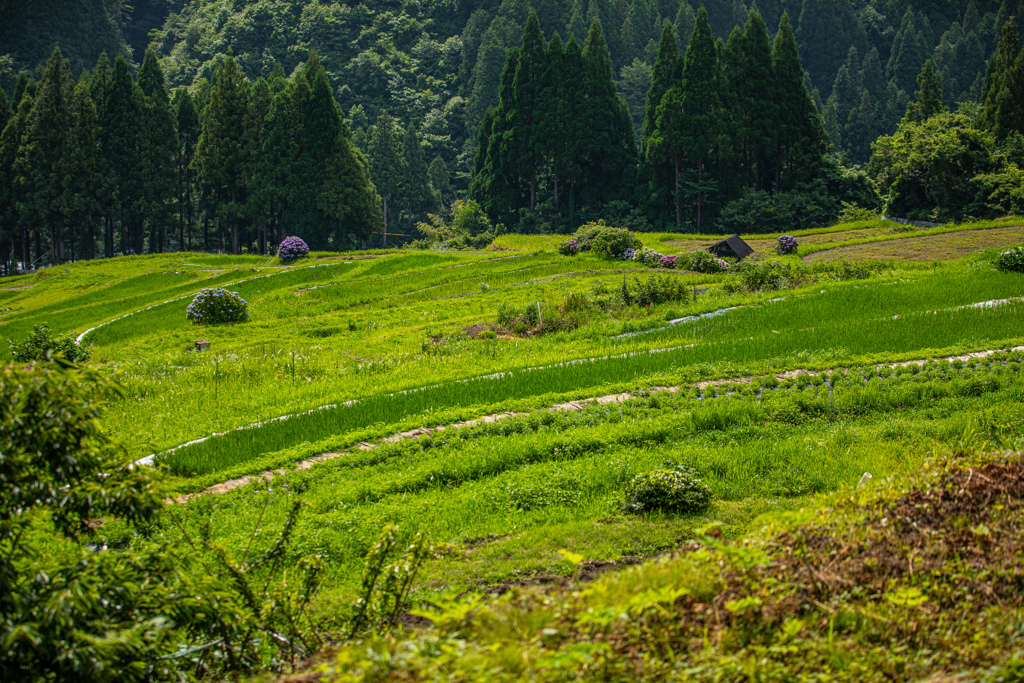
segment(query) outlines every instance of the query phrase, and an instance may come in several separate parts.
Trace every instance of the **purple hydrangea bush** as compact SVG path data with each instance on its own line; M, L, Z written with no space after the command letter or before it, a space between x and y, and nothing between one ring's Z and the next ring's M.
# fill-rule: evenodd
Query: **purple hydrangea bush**
M188 307L186 314L192 324L215 324L235 322L245 322L249 320L248 303L236 293L220 288L205 288L198 293Z
M570 239L569 241L559 244L558 250L561 255L570 256L576 256L581 250L581 243L576 239Z
M296 236L287 236L280 244L278 248L278 256L284 261L291 261L308 256L309 252L308 245L300 238Z
M798 244L795 237L788 235L782 235L777 239L776 252L781 255L795 254L798 248Z

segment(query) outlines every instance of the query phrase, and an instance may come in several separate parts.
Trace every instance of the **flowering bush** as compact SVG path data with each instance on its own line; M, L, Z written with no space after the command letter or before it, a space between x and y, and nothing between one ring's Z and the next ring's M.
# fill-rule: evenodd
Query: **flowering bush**
M705 251L697 250L684 255L677 262L676 267L680 269L709 274L726 272L731 269L731 265L726 261Z
M688 469L678 468L676 469L659 469L636 476L627 486L625 508L631 512L641 512L656 511L686 513L703 511L711 504L711 490Z
M296 236L288 236L280 244L278 248L278 254L282 261L290 261L308 256L309 250L308 245L300 238Z
M1013 272L1024 273L1024 246L1018 246L1003 252L994 260L994 264L997 269L1006 272Z
M219 288L207 288L200 291L189 305L187 309L187 316L192 324L212 324L247 321L249 317L247 308L249 304L236 293Z
M566 256L573 256L578 254L581 250L581 246L578 240L574 239L571 239L567 242L561 243L558 248L559 253Z
M597 254L608 258L615 258L622 254L627 248L637 249L642 246L638 238L628 229L607 227L600 231L593 240L591 249Z
M661 258L657 267L669 269L673 269L676 267L678 256L676 255L665 255L661 257Z
M795 254L798 248L798 244L795 237L788 235L782 235L777 239L776 252L781 255Z

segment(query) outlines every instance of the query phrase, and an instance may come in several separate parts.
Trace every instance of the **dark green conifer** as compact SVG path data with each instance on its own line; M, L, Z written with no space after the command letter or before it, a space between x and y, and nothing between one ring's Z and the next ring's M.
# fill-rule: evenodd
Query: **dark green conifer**
M678 46L679 54L685 54L696 22L694 11L687 0L682 0L673 23L675 29Z
M676 225L682 225L682 209L684 195L689 197L696 209L695 224L697 231L701 231L704 208L710 188L705 177L710 155L718 143L723 126L719 95L721 78L717 50L706 10L702 7L697 14L695 26L684 60L682 81L667 92L658 108L657 127L651 141L651 153L659 153L672 162L675 170L676 204ZM684 164L688 164L695 177L694 181L684 186L683 177Z
M1013 17L1008 20L1003 26L996 54L990 59L986 79L983 111L980 120L981 125L991 130L996 128L998 100L1003 88L1003 81L1009 77L1020 52L1020 45L1017 26Z
M523 179L529 190L529 207L532 211L536 205L536 190L541 171L544 117L542 112L545 69L545 52L544 41L536 12L531 9L528 16L513 82L512 103L508 113L511 135L506 138L507 148L504 154L515 163L514 173Z
M200 122L199 115L189 90L184 88L177 91L175 111L178 137L177 176L179 215L179 243L182 250L192 250L197 173L194 162L196 149L200 132Z
M73 84L68 63L56 47L48 61L27 121L21 146L15 164L15 172L25 187L23 210L38 230L45 231L37 234L48 239L51 259L57 262L65 261L69 208L69 186L74 170L72 163L72 135L74 126L72 113Z
M783 177L785 174L788 186L807 179L817 170L822 155L827 151L827 141L821 117L806 86L796 40L788 15L784 12L774 41L772 57L774 67L778 109L778 121L776 134L775 175L774 186L777 191L783 189Z
M1002 75L1000 82L1000 90L996 100L995 124L994 131L998 140L1004 140L1013 133L1024 134L1024 52L1020 52L1017 56L1011 69Z
M73 124L69 165L73 170L68 189L68 214L69 224L76 227L76 231L73 258L94 258L97 239L96 228L103 216L102 195L105 185L100 162L99 136L100 132L96 107L92 97L90 80L84 74L74 91L71 110Z
M202 132L196 149L200 179L218 199L218 222L230 226L230 253L240 253L240 227L247 183L247 148L245 142L245 121L248 111L249 88L245 76L241 73L233 56L228 54L211 88L209 99L202 117Z
M438 203L443 205L445 198L449 196L450 188L450 173L442 157L438 154L431 162L428 168L428 177L430 185L436 193Z
M386 234L389 226L389 219L394 217L404 192L407 173L405 161L394 120L386 111L382 111L378 117L368 147L368 156L370 168L370 176L382 201L382 209L383 243L386 248L387 242Z
M918 77L919 90L915 94L916 100L908 105L906 115L907 120L919 122L924 121L941 112L945 109L942 103L942 93L930 58L925 63Z
M403 142L403 154L407 175L404 203L404 207L408 217L408 225L424 218L426 213L435 210L436 206L429 182L430 177L428 167L425 161L422 146L414 126L411 123L407 125Z
M165 237L172 227L173 209L171 202L175 194L177 137L174 116L171 110L164 75L154 50L150 47L146 52L137 82L143 96L141 113L146 123L140 129L140 166L143 188L143 213L150 226L149 252L159 253L164 250Z

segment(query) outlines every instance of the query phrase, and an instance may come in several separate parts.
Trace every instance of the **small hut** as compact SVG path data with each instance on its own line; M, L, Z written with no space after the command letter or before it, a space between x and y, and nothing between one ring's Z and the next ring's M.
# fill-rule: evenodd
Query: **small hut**
M708 248L709 252L721 258L734 258L739 261L755 252L745 241L740 238L738 234L733 235L716 243Z

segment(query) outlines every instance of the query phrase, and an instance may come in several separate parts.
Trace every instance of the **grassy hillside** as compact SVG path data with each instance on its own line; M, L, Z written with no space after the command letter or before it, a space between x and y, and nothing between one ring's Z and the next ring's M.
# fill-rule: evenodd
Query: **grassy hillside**
M734 273L712 274L646 269L637 262L559 255L556 237L507 235L483 252L377 252L315 255L293 264L253 256L153 255L78 263L0 281L0 338L19 339L43 322L92 344L94 364L119 378L124 393L110 398L104 424L135 459L154 454L178 500L143 537L108 519L99 535L113 549L207 539L235 559L272 552L279 527L289 528L284 566L317 557L325 569L312 610L325 634L348 623L367 554L389 524L400 546L421 532L434 547L413 588L419 610L463 594L510 594L500 603L470 597L429 617L438 628L413 640L370 644L415 678L471 680L467 666L510 678L600 670L621 678L647 656L643 676L701 675L725 664L739 672L757 657L784 668L802 651L815 671L834 658L851 673L887 658L864 645L889 637L915 644L900 660L909 672L932 672L949 660L922 661L919 648L936 648L937 626L922 618L914 589L934 598L924 609L945 616L951 579L926 585L918 572L870 578L868 593L845 594L845 575L814 551L807 575L787 538L842 538L841 524L858 524L864 570L872 556L893 552L878 512L915 493L900 485L880 498L827 498L855 486L864 474L901 483L937 453L1024 447L1022 276L993 269L992 236L1016 229L1012 220L926 234L894 232L892 223L852 224L799 234L801 253L775 258L760 235L753 266ZM713 504L696 513L632 512L624 503L633 477L659 469L687 472L708 486ZM804 265L804 256L907 239L937 240L929 260ZM239 292L249 303L249 323L190 326L184 312L195 292L212 285ZM558 586L688 547L696 538L702 551L639 568L584 590L575 585L541 595L514 590L532 584ZM629 305L621 293L657 278L683 284L683 300L648 306ZM356 646L330 662L339 677L395 673ZM708 238L648 233L643 241L660 251L687 251ZM973 509L957 529L986 527L995 539L1009 520ZM769 513L775 529L740 545L721 545L718 539L737 539L762 526ZM971 256L950 248L941 240L951 233L973 241ZM971 616L963 633L993 634L1003 621L980 623ZM838 507L806 528L802 525L826 499ZM853 537L841 539L836 562L852 562ZM990 664L1011 650L1012 639L975 661ZM955 462L933 476L963 478ZM928 571L955 560L929 554ZM193 350L197 338L212 342L205 354ZM1002 594L1001 573L989 585ZM673 665L669 653L690 653Z

